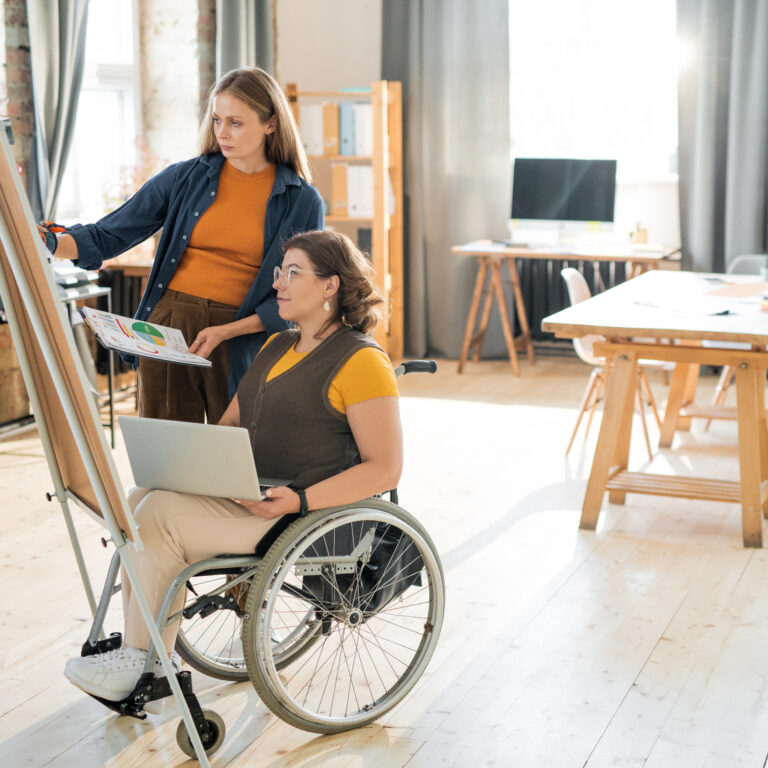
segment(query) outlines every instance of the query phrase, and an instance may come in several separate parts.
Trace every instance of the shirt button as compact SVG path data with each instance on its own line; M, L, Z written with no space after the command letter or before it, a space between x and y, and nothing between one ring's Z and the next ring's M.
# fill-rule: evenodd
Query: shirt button
M197 211L195 211L194 214L195 217L198 217L199 216L199 212Z
M147 306L145 309L146 312L150 312L151 311L151 307Z
M175 257L174 259L171 259L171 263L175 263L176 261Z
M187 240L187 235L183 235L182 239L185 240Z
M163 288L163 284L161 283L159 283L158 286L161 290Z
M215 196L215 192L211 192L210 195L210 196L214 197L212 196Z

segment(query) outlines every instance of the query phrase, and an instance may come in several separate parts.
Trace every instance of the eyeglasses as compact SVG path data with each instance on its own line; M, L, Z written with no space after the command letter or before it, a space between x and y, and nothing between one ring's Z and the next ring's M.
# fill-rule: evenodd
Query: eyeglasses
M313 274L319 276L322 274L313 270L302 269L296 266L292 265L283 270L280 266L276 266L273 273L274 277L274 282L279 282L284 278L284 285L287 287L294 276L298 274Z

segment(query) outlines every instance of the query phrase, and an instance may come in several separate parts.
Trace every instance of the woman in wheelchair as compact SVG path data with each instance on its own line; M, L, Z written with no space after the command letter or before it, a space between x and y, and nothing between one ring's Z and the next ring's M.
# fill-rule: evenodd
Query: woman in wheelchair
M296 235L285 244L282 266L275 268L274 280L280 316L293 324L294 329L273 335L255 358L220 423L249 429L255 463L261 477L286 478L290 482L268 489L263 501L232 500L137 488L128 495L145 549L131 555L153 614L157 615L171 582L190 564L225 553L251 553L279 518L355 502L396 488L401 472L403 451L396 378L388 357L367 334L375 327L382 302L371 281L372 271L366 258L345 235L319 231ZM123 700L135 688L143 669L151 641L128 580L123 573L122 588L125 629L124 645L116 650L70 659L64 673L81 690L110 702ZM162 636L167 649L173 650L179 623L167 625ZM183 588L170 612L179 612L185 603ZM174 666L181 663L174 652ZM155 674L162 675L159 662Z

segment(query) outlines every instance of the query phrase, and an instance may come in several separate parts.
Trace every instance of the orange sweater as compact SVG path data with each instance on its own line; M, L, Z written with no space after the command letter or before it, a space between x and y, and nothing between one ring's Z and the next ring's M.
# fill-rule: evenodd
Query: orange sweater
M264 226L267 204L276 176L276 167L272 165L263 171L250 174L236 170L229 162L225 162L222 168L215 200L198 221L190 236L189 244L168 287L176 291L234 306L240 306L257 274L262 261L264 238Z

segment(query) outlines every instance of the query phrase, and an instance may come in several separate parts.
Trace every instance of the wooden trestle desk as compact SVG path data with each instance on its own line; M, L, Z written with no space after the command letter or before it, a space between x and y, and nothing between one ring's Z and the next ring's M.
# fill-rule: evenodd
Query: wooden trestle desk
M660 261L669 257L675 250L671 249L651 248L647 251L619 247L609 250L602 250L594 248L581 249L531 248L507 245L489 240L480 240L452 247L452 253L476 257L478 261L478 271L458 365L458 373L462 372L469 353L473 351L473 360L478 361L485 337L494 298L498 302L504 336L514 376L520 374L517 349L525 349L530 364L536 363L527 316L523 301L518 272L515 263L515 259L564 260L581 260L595 262L623 262L627 264L627 278L633 277L656 267ZM521 332L518 336L514 337L503 291L502 266L506 262L513 291L515 308ZM475 325L489 269L490 280L477 332Z
M601 334L606 340L595 345L595 353L605 357L609 373L603 417L581 515L580 528L595 529L606 489L611 503L624 503L627 492L741 503L744 546L762 547L762 512L768 513L768 430L766 426L765 383L768 360L768 313L760 310L759 295L768 284L757 283L756 279L658 270L643 275L544 319L542 328L564 338L576 338L588 334ZM671 442L687 382L701 365L733 365L736 375L738 440L740 480L671 476L627 471L638 359L666 360L677 363L662 428L662 442ZM729 282L745 283L754 282L753 296L727 297ZM746 350L716 346L725 341L751 345ZM730 308L728 315L705 314L716 306ZM650 342L633 342L632 337L659 340ZM702 341L712 342L714 346L701 346ZM662 343L671 338L677 343Z

